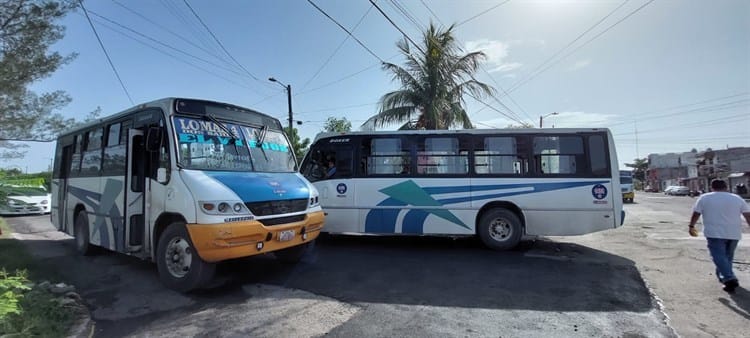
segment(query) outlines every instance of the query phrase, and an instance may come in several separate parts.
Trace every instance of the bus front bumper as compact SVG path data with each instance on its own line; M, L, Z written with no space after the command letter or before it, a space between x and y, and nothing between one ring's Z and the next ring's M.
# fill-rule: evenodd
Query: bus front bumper
M230 259L245 257L266 253L308 243L317 238L324 223L324 213L320 211L307 214L302 221L265 227L260 221L255 220L216 224L188 224L187 228L196 251L205 262L217 262Z
M634 192L625 192L627 193L622 193L622 197L625 201L625 199L632 200L634 199Z

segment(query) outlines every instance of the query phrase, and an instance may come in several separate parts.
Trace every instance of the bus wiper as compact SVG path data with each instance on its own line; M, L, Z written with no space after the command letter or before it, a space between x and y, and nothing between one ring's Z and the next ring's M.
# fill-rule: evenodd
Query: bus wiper
M258 147L260 147L262 153L266 161L267 162L268 162L268 158L262 145L265 138L267 134L268 128L269 127L265 125L263 126L262 126L259 134L257 138L257 143Z
M211 114L208 114L204 115L207 119L214 123L223 131L228 134L230 138L230 142L236 146L235 141L236 143L236 139L233 133L222 123L212 115Z

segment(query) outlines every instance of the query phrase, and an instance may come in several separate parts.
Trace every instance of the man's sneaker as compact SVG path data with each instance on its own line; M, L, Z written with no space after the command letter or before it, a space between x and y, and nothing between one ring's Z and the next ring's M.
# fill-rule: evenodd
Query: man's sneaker
M737 279L731 279L733 280L726 281L724 284L723 290L729 293L733 293L735 290L739 285L739 283Z

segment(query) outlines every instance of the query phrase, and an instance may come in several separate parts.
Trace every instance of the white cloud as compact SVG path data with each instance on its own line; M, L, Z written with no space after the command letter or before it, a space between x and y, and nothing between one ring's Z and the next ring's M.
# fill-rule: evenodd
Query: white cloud
M570 67L569 66L568 71L575 71L586 67L591 64L591 60L590 59L586 59L584 60L580 60L578 61Z
M509 44L497 40L481 39L479 40L469 41L465 43L465 50L469 52L482 51L486 56L486 61L489 66L489 72L509 72L523 66L523 64L516 62L505 62L509 54Z

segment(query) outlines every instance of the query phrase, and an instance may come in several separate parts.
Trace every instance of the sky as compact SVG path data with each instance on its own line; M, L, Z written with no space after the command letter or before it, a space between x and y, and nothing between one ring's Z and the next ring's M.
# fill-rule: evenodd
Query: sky
M420 41L422 28L431 22L443 28L455 23L453 32L464 52L482 51L487 56L475 78L496 88L496 95L479 101L466 96L465 108L477 128L501 128L522 122L537 126L542 115L544 127L610 128L614 136L620 167L648 154L750 146L750 1L646 0L533 1L515 0L375 0L385 16L367 0L315 0L311 1L351 33L362 45L306 0L253 1L233 0L90 0L83 3L123 84L119 82L82 10L71 13L59 22L66 27L65 36L51 48L64 54L77 53L77 58L30 88L39 93L63 89L73 101L57 113L80 120L100 106L103 117L155 99L174 96L214 100L250 108L272 115L287 123L287 104L285 88L267 80L271 76L292 88L293 113L301 136L312 138L323 129L327 117L348 118L355 130L378 110L377 100L384 94L400 87L380 66L381 61L404 64L395 44L404 37L386 16L411 39ZM54 155L54 143L32 143L26 158L0 164L32 173L47 170Z

